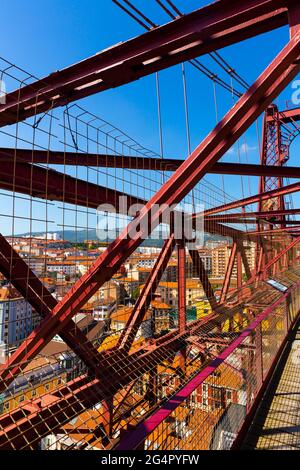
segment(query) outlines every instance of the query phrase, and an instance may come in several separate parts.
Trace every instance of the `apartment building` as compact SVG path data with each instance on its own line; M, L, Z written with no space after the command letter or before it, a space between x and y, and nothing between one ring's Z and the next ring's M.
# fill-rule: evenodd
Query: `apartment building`
M16 290L9 286L0 288L0 343L7 353L8 348L14 348L31 333L37 321L36 317L34 315L31 305L23 298L20 295Z
M215 278L221 278L225 276L231 252L232 245L225 244L215 247L212 251L212 276ZM254 269L255 265L256 253L255 245L252 243L244 244L244 248L250 270ZM236 263L235 263L232 274L233 277L236 277L237 273ZM243 273L245 272L243 265L242 267Z
M157 290L157 294L161 296L162 302L167 304L176 309L178 305L178 284L175 280L175 282L162 281L159 285ZM203 297L204 293L202 285L198 279L186 279L186 306L192 306L196 299Z

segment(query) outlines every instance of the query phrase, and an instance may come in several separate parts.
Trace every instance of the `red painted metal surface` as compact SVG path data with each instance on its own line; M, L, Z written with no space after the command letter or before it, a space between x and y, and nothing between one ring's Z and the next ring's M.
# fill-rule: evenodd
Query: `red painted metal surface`
M41 317L44 318L51 313L57 304L56 300L39 279L32 271L26 263L11 246L0 233L0 271L5 277L17 289L19 293L23 295ZM65 342L80 358L86 365L93 374L97 374L97 369L100 358L100 355L81 330L76 325L71 319L70 321L59 334Z
M10 413L1 416L0 449L36 448L42 438L48 436L50 431L60 433L63 426L87 409L102 403L104 421L103 426L111 445L115 439L114 424L121 425L121 442L117 449L137 448L174 411L239 347L244 350L243 367L249 374L255 362L261 373L260 386L264 378L262 350L262 322L299 286L298 282L258 316L250 326L242 327L246 316L242 302L253 289L250 285L254 280L256 286L269 275L280 274L295 258L295 248L299 241L298 221L294 221L295 227L285 227L285 215L300 213L299 209L285 209L283 196L300 190L299 183L283 187L283 177L300 178L299 168L283 167L287 154L281 140L281 126L298 120L299 110L292 110L286 117L284 112L267 112L265 122L266 131L261 165L218 163L218 161L300 70L299 8L286 0L246 0L242 2L222 0L128 42L116 46L95 56L8 95L6 104L0 106L0 125L18 122L28 117L106 89L124 84L187 59L267 31L290 22L291 40L272 63L217 126L186 160L164 159L118 155L12 149L0 149L0 161L4 166L0 181L0 188L48 200L53 200L93 209L103 202L113 204L120 213L137 201L145 205L128 226L77 282L60 303L56 301L4 238L0 237L0 270L40 314L45 319L0 368L1 390L7 388L57 333L88 367L89 373L72 380L40 399L34 399ZM147 236L151 221L151 231L161 223L168 207L181 201L207 173L256 175L261 177L260 194L204 211L204 228L207 232L232 238L233 244L219 303L197 250L189 251L206 296L214 313L204 320L186 321L186 243L171 236L164 245L116 344L107 351L98 352L72 319L100 288L114 276ZM119 207L119 198L123 193L34 165L36 163L130 169L174 171L173 175L148 202L129 195L125 209ZM141 345L134 342L177 242L178 329L156 338L155 334ZM179 356L179 382L182 387L153 414L152 410L162 395L162 387L171 387L168 378L160 382L159 365L178 372L173 363ZM212 360L217 349L225 348L209 366L194 376L193 361L189 363L189 352L198 352L203 361ZM126 419L147 401L149 417L131 432L132 426ZM127 399L141 377L147 375L147 392L128 407ZM255 272L251 272L244 244L247 240L256 243L259 257ZM235 265L238 291L231 294L230 301L236 297L241 303L229 310L225 304ZM213 215L227 210L246 206L260 201L259 211L237 214ZM244 232L221 223L256 223L257 230ZM251 410L254 382L246 380L247 410ZM101 431L97 426L88 441L93 443ZM114 398L118 392L122 393L115 416ZM243 376L242 371L227 363L227 367ZM272 159L266 157L272 140ZM271 200L276 201L272 210L265 204ZM243 268L248 281L243 285ZM259 349L262 356L252 359ZM285 149L296 135L292 133ZM204 349L208 341L213 349ZM223 328L227 319L229 331ZM241 344L251 335L251 341ZM226 402L222 391L222 406ZM291 280L297 274L290 272Z
M256 195L226 204L210 209L205 210L203 214L206 216L212 215L221 212L234 209L239 207L243 207L260 201L269 200L270 198L277 197L289 194L300 191L300 183L295 183L290 185L286 185L284 188L276 189L269 191L265 193L260 193Z
M293 248L300 242L300 237L299 237L294 240L285 248L272 259L264 266L263 271L266 272L273 266L287 253ZM261 275L260 271L256 274Z
M226 272L223 284L220 298L220 302L223 303L226 299L226 297L228 293L231 278L235 262L237 251L237 242L234 242L231 251L229 259L226 270Z
M128 83L144 76L209 52L271 30L288 23L287 0L262 0L258 2L254 0L235 1L221 0L146 33L142 36L110 48L77 64L52 74L34 83L7 95L6 104L0 106L0 124L5 125L17 122L40 113L107 89Z
M279 118L281 123L287 124L296 122L300 120L300 108L295 108L291 109L287 109L283 111L279 111ZM274 116L272 115L267 115L266 119L268 123L269 122L273 122L274 120Z
M164 212L161 205L165 204L169 207L179 202L234 143L272 101L296 75L300 69L300 65L297 60L300 53L299 35L297 33L261 75L249 90L227 114L221 122L195 150L190 156L144 207L141 212L90 269L75 285L49 316L42 323L38 330L31 334L25 344L20 346L10 359L9 363L11 368L9 373L5 364L1 369L1 377L3 381L11 381L27 362L38 354L44 343L50 341L68 322L97 290L120 268L122 264L141 243L149 223L148 219L152 209L151 220L153 229L158 225ZM142 227L139 236L133 239L127 235L138 226ZM153 205L159 205L158 209L152 211Z
M171 233L170 239L166 240L163 247L151 272L148 277L146 282L137 301L129 318L125 328L122 332L117 346L126 350L129 350L135 338L137 332L142 322L152 300L154 300L154 295L163 274L166 268L175 246L174 235Z
M286 300L293 291L299 287L300 281L285 293L282 294L276 302L268 307L261 313L257 317L231 344L214 360L186 385L164 404L159 409L143 422L138 425L133 431L127 433L116 447L116 450L122 451L123 450L134 449L150 435L164 420L170 416L172 412L185 402L187 398L191 396L194 390L198 387L231 355L243 342L249 336L260 326L262 322L270 316L276 308ZM297 312L297 319L300 313Z
M34 400L29 410L26 404L11 413L0 416L0 426L4 430L0 432L0 449L29 448L35 441L39 442L41 438L47 436L50 430L56 432L84 409L89 408L114 395L138 376L151 370L153 365L169 359L171 354L175 354L185 348L185 338L194 335L206 325L212 324L211 329L217 324L226 320L227 316L224 312L223 319L213 314L204 319L191 322L183 334L173 331L154 342L152 348L142 348L130 354L123 350L110 351L106 354L102 354L102 359L99 367L101 378L92 379L87 375L81 376L58 388L53 394L50 401L38 399ZM28 425L28 421L34 424L34 428ZM123 366L116 369L116 363Z
M185 243L182 241L177 242L178 264L178 275L177 273L178 281L178 325L180 333L184 333L186 330L186 272L185 268L186 262Z
M217 301L214 294L214 291L211 284L202 260L197 250L193 250L189 249L189 254L192 260L194 266L196 270L204 291L207 298L210 303L212 310L214 310L217 306Z
M97 154L78 152L73 152L33 150L24 149L0 148L0 160L3 164L10 163L15 159L17 163L46 164L97 167L147 170L160 171L176 171L185 160L180 159L145 157L123 155L103 154ZM276 177L280 176L288 178L300 178L300 172L299 167L281 167L241 163L217 162L212 167L208 173L230 175L261 176L271 176Z
M300 209L286 209L284 210L272 211L271 215L268 211L256 212L252 212L234 213L215 215L207 216L206 219L208 221L217 221L221 223L226 223L231 222L237 220L242 220L246 221L249 218L267 219L271 218L275 218L279 216L285 215L293 215L300 214Z
M120 199L121 196L127 196L123 212L128 213L128 208L133 204L143 204L143 200L119 191L113 190L106 187L79 179L51 169L25 163L16 163L12 159L1 167L0 188L4 190L13 191L43 199L60 201L73 204L96 208L101 204L110 204L121 212Z

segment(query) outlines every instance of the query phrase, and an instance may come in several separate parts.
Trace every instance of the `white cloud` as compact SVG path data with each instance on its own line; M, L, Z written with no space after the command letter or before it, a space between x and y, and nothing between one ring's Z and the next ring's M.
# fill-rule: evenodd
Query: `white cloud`
M237 153L243 154L247 154L251 152L256 152L258 149L258 147L249 145L246 143L244 143L240 145L236 144L227 151L225 155L230 156L236 156L239 154Z

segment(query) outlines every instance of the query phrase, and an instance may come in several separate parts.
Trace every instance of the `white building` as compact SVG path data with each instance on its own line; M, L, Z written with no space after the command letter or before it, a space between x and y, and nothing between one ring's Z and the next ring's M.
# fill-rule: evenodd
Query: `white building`
M10 287L2 287L0 290L0 342L8 347L15 347L30 334L34 327L34 323L32 307L30 305L25 299L19 296L15 290Z
M76 274L77 269L76 268L76 264L72 262L66 261L52 261L47 263L47 271L50 273L63 273L72 277Z

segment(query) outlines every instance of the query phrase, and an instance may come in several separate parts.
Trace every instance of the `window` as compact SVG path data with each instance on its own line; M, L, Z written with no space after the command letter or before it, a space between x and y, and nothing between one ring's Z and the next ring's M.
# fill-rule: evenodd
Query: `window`
M208 388L207 384L203 384L202 389L202 402L203 406L207 406L208 404Z
M9 411L10 409L10 404L11 403L8 402L4 403L4 409L5 411Z
M214 408L221 408L222 406L222 390L221 388L213 387L211 389L212 397L214 401Z
M19 403L23 402L25 399L24 395L21 395L19 398Z

